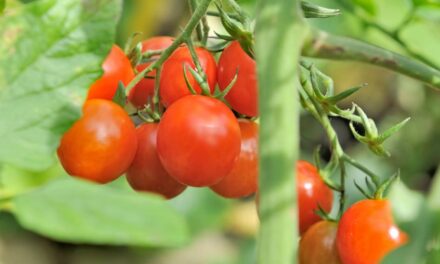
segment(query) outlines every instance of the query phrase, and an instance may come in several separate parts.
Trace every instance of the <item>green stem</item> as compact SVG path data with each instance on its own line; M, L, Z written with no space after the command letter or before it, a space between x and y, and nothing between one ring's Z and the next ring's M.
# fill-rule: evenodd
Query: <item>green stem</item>
M440 90L440 71L425 64L385 49L360 41L344 37L336 36L320 31L313 31L303 49L303 56L322 58L337 60L351 60L363 62L383 67L403 74L424 82L429 85Z
M264 264L272 263L281 264L291 264L297 261L296 253L298 240L297 201L294 164L298 157L299 121L298 96L297 91L293 89L298 83L298 62L300 58L300 51L308 28L303 19L299 0L259 0L259 6L256 23L256 54L259 90L260 133L259 142L260 167L259 186L259 208L261 224L257 245L257 263Z
M196 32L198 41L201 41L203 38L203 34L202 27L201 23L198 23L196 27ZM197 7L197 0L189 0L188 2L191 13L192 14L193 14Z
M169 47L164 50L158 60L151 64L146 68L142 71L138 73L134 79L127 85L126 90L127 94L129 94L130 90L148 73L154 69L158 69L173 52L188 38L189 38L202 17L204 16L207 10L209 5L213 0L200 0L199 4L188 22L182 32L174 41Z
M366 17L359 12L358 12L343 0L336 0L344 9L361 20L366 26L373 28L379 31L390 38L395 42L409 55L431 66L432 67L436 68L436 65L429 59L417 53L410 49L407 45L401 38L399 34L403 28L407 26L412 19L416 9L412 8L400 25L398 26L396 30L392 31L388 30L379 24Z
M360 170L369 176L377 188L380 186L380 181L376 174L375 174L366 167L358 162L356 160L345 154L342 157L343 160L349 163L353 166Z
M189 50L193 61L195 65L198 75L200 76L202 80L199 84L201 88L204 95L210 95L210 89L207 80L206 74L202 67L195 48L191 39L192 38L188 38L186 41Z

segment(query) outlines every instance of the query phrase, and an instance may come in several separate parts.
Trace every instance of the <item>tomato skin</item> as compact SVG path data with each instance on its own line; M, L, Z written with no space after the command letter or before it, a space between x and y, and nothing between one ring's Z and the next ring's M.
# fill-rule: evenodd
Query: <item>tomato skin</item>
M155 80L153 79L144 78L132 88L128 96L129 101L137 108L143 108L145 104L147 104L154 94L154 90ZM164 36L156 36L143 41L142 44L142 52L145 52L149 50L159 50L167 48L172 44L174 39L172 37ZM153 62L147 62L136 66L137 71L140 72L150 65ZM149 77L156 77L156 70L151 71L148 74ZM155 58L159 57L159 55L155 55L150 58Z
M163 165L170 175L182 184L196 187L209 186L216 184L231 171L240 152L240 130L238 122L230 109L220 101L216 99L199 95L189 95L178 100L169 107L163 116L158 128L157 143L158 154Z
M87 100L96 99L101 99L112 100L116 92L120 80L126 86L135 76L129 60L121 49L117 45L113 45L110 52L104 61L102 67L104 72L102 76L97 80L93 83L88 92Z
M161 195L168 199L174 198L185 190L186 186L179 183L170 176L165 170L159 159L157 152L157 135L158 123L145 123L136 128L138 144L136 155L126 175L127 180L133 189L139 191L153 192Z
M319 209L318 205L326 211L331 211L333 200L333 191L327 186L325 184L320 177L317 168L308 162L307 161L299 160L296 167L297 173L297 186L299 210L299 226L300 234L302 234L313 224L321 220L319 216L314 212Z
M189 50L187 46L183 46L176 49L170 57L164 62L162 69L160 81L160 95L162 104L166 107L168 107L175 101L184 96L191 94L186 84L183 71L185 65L194 69L196 69ZM206 72L207 80L211 93L214 91L217 80L217 69L215 59L209 51L201 47L197 47L196 52L202 68ZM187 70L186 73L189 82L197 93L201 94L201 88L189 70Z
M334 222L326 221L320 221L311 226L305 233L302 237L300 241L299 248L299 264L341 264L336 244L336 237L338 224Z
M230 104L233 109L238 112L247 116L254 117L258 115L258 91L256 69L256 62L244 51L242 49L238 41L233 41L229 46L224 49L219 59L218 66L218 84L220 89L223 90L229 85L238 71L238 74L236 82L225 98Z
M256 192L258 183L258 124L249 120L241 119L240 118L239 123L241 134L241 148L239 156L231 172L218 183L210 187L216 193L226 198L238 198L248 196Z
M363 200L354 204L343 214L339 223L337 235L337 246L343 264L379 264L383 257L385 257L389 252L406 243L408 239L406 234L398 229L393 220L391 212L391 206L389 200Z
M127 170L131 163L135 155L137 146L136 131L131 119L121 107L111 101L99 99L94 99L86 102L83 108L83 115L63 136L57 152L60 161L64 168L70 175L100 183L107 183L117 178Z

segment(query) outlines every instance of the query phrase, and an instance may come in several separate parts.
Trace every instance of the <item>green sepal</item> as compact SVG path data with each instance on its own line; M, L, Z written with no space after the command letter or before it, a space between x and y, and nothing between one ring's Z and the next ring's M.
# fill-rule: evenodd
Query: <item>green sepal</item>
M301 1L301 7L303 11L306 18L327 18L340 15L341 13L339 9L334 9L323 7L320 6L306 1Z
M119 81L117 89L115 94L112 99L112 101L124 108L125 104L126 104L127 98L124 85L121 81Z

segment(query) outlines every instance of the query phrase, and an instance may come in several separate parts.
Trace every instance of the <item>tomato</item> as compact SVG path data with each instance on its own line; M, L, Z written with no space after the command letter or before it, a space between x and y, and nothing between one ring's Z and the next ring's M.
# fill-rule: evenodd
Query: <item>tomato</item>
M136 84L130 92L128 97L129 101L133 103L137 108L142 108L150 101L154 94L155 79L143 78L140 82ZM142 44L142 52L145 52L149 50L161 50L169 47L173 42L173 38L166 36L156 36L143 41ZM153 62L146 62L148 63L143 63L136 66L137 71L140 72L149 66ZM150 77L154 78L156 75L156 71L154 70L146 74ZM156 58L160 56L156 55L150 58Z
M302 237L300 241L299 248L299 264L341 264L336 244L337 223L328 221L320 221L311 226L305 233Z
M131 119L121 107L111 101L99 99L94 99L86 102L83 108L83 115L63 136L57 152L60 161L64 168L70 175L101 183L107 183L117 178L127 170L134 158L137 146L136 131Z
M343 264L378 264L389 252L406 243L407 239L407 235L398 228L394 223L391 212L391 207L388 200L362 200L351 206L342 216L339 223L337 235L337 246Z
M158 156L156 147L157 143L157 133L158 123L144 123L136 129L138 144L136 155L126 175L128 181L132 188L139 191L153 192L161 195L168 199L170 199L178 195L184 191L186 187L175 180L166 172L161 163Z
M242 114L253 117L258 115L258 92L256 70L256 62L243 50L238 42L234 41L227 47L223 51L219 59L218 66L218 84L220 89L223 90L230 84L237 72L238 74L236 82L225 98L234 110Z
M297 163L297 186L299 210L299 225L300 233L302 234L312 225L320 220L320 217L314 212L319 209L318 205L326 211L331 211L333 200L333 192L322 180L316 167L305 161L299 160Z
M158 154L163 165L171 176L183 184L196 187L209 186L216 184L231 171L240 152L240 128L238 122L230 109L220 101L216 99L199 95L189 95L178 100L169 107L164 114L158 128L157 143Z
M211 186L211 189L218 194L227 198L238 198L248 196L256 192L258 181L258 125L254 122L242 119L239 122L241 134L241 150L237 161L231 172L216 185Z
M183 46L176 49L170 57L165 62L162 67L160 82L160 95L162 104L166 107L170 106L175 101L183 96L191 94L186 84L184 76L184 65L196 69L189 50L187 46ZM213 92L217 81L216 64L215 60L211 53L205 49L197 46L196 50L202 69L206 72L207 80L211 93ZM189 70L186 70L186 74L189 82L196 92L200 94L201 92L201 88Z
M91 86L88 93L87 100L94 99L101 99L112 100L116 92L120 80L126 86L135 76L129 60L121 49L117 46L113 45L111 50L104 62L102 66L104 72L102 76Z

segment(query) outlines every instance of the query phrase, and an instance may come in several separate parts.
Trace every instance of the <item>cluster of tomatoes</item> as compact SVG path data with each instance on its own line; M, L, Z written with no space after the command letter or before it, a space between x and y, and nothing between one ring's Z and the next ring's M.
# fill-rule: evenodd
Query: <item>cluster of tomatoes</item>
M202 89L199 82L187 69L198 71L187 45L179 46L162 65L159 82L160 106L166 109L158 122L144 122L137 127L124 109L112 101L120 81L126 86L135 76L130 61L119 47L114 46L103 64L104 75L90 87L83 109L83 116L63 135L57 154L64 168L71 175L100 183L107 183L124 174L134 190L157 193L169 199L181 194L187 187L208 187L221 196L228 198L238 198L255 194L258 186L258 123L253 121L258 114L257 105L258 98L255 61L242 50L239 43L234 41L221 54L217 64L213 55L203 47L196 47L195 51L206 79L211 95L201 95ZM359 202L345 212L338 224L330 221L321 221L316 212L319 208L327 212L332 209L333 192L322 180L317 169L307 161L298 161L296 168L299 211L299 226L302 237L300 245L300 263L342 263L347 264L378 263L388 252L404 243L407 237L393 224L389 203L385 200L367 200ZM156 71L151 71L130 91L127 102L140 109L150 105L155 94ZM171 37L154 37L142 42L142 52L165 50L174 42ZM149 66L160 55L155 55L135 66L137 73ZM213 95L227 89L232 81L233 85L224 98L217 98Z

